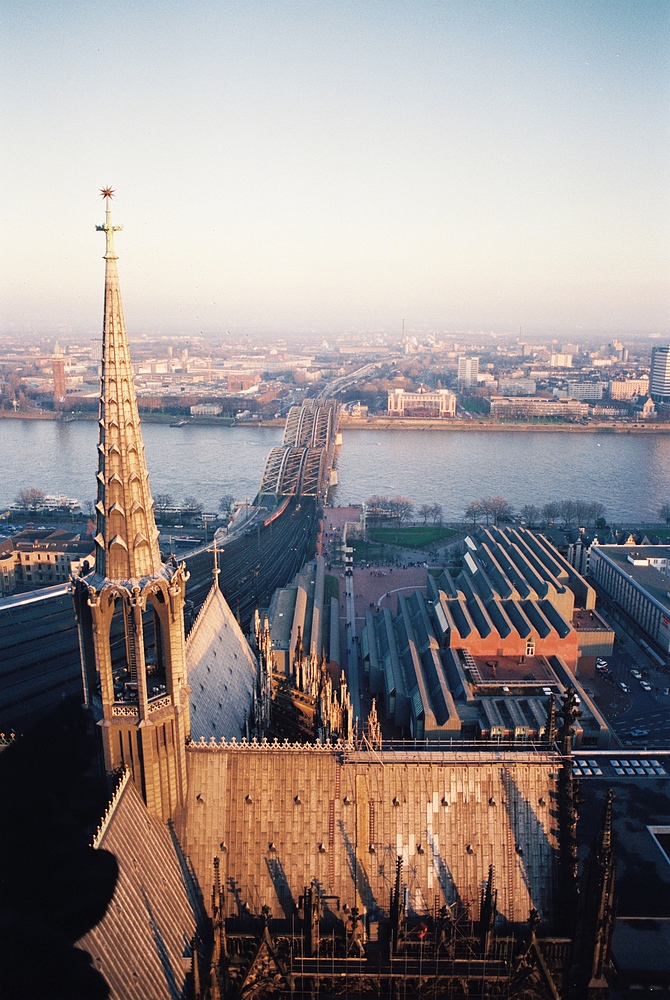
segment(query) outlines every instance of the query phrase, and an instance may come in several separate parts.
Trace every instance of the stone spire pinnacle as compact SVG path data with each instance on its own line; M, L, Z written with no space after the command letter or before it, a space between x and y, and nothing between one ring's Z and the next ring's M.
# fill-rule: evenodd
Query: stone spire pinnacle
M98 469L96 556L96 574L113 581L138 581L161 572L162 567L141 433L138 409L121 300L114 244L114 233L123 227L111 225L112 188L106 187L100 192L105 200L106 219L104 225L95 227L106 234L104 309Z

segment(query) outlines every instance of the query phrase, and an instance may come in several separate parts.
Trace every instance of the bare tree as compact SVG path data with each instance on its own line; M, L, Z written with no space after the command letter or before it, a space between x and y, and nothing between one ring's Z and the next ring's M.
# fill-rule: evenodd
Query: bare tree
M434 524L442 521L443 509L441 504L437 503L430 506L430 515L432 518Z
M539 519L541 513L538 507L533 504L527 504L522 507L520 512L521 516L526 523L528 527L532 528Z
M658 513L660 518L664 520L666 524L670 524L670 502L665 502L660 506Z
M366 504L368 521L381 521L390 518L391 514L390 507L390 501L388 497L384 495L373 495L367 499Z
M423 504L417 508L417 512L423 519L425 525L428 518L432 513L432 506L428 504Z
M543 505L541 512L543 520L548 524L556 520L556 519L560 514L560 504L555 501L550 501Z
M587 523L589 510L589 503L582 500L578 500L574 502L576 526L580 527L583 526Z
M486 526L488 527L493 516L492 498L484 498L479 501L481 511L486 520Z
M512 516L513 510L511 505L503 496L494 496L485 501L496 525L502 520L507 519Z
M574 501L568 499L560 502L559 507L559 513L564 522L564 526L568 527L572 525L576 515L576 506Z
M401 523L407 521L410 517L414 509L414 504L409 498L402 496L394 496L390 501L392 513L395 518Z
M183 507L187 510L191 511L195 513L201 513L204 508L203 504L199 501L193 496L186 496L183 501Z
M475 529L477 521L483 514L482 501L473 501L466 507L465 514L465 519L472 522L473 531Z
M234 497L231 493L227 493L222 496L219 501L219 510L222 512L229 512L234 502Z
M46 495L44 491L35 487L25 487L20 489L14 501L24 509L36 509L43 504Z
M173 497L169 494L165 494L159 493L154 496L154 507L158 509L163 509L168 508L174 506Z
M605 516L605 506L601 503L596 501L588 504L587 525L590 523L596 526L599 521L604 520Z

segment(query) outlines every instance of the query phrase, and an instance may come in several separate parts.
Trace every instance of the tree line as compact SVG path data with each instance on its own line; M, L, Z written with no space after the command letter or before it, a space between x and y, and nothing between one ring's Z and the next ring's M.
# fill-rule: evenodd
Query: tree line
M570 500L549 501L542 505L525 504L517 512L508 500L501 496L496 496L470 502L465 510L465 519L472 524L474 530L478 522L488 526L492 523L497 525L501 521L508 521L517 515L530 528L562 521L564 527L593 527L604 526L605 508L602 503L595 501Z
M410 520L415 509L415 505L409 498L402 496L389 497L384 495L375 495L368 498L366 502L366 516L369 521L392 521L404 523ZM430 518L436 524L442 522L443 508L441 504L429 504L423 503L416 510L417 515L422 518L425 525Z

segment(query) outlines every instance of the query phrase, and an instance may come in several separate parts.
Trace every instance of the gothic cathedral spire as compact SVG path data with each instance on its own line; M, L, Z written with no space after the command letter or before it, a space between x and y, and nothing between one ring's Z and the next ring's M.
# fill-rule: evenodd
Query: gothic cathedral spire
M114 245L114 233L122 228L111 223L111 188L103 190L106 212L105 225L95 227L106 234L104 309L98 459L96 573L104 578L122 581L137 580L160 573L161 561L140 427L140 423L123 313Z
M128 767L151 812L166 821L184 801L186 781L185 742L190 733L189 703L186 670L183 612L187 574L184 564L161 561L121 301L113 234L121 228L111 224L112 188L105 188L106 224L96 227L106 235L102 370L99 421L96 556L95 567L87 568L72 582L79 632L85 700L100 722L105 769L111 774Z

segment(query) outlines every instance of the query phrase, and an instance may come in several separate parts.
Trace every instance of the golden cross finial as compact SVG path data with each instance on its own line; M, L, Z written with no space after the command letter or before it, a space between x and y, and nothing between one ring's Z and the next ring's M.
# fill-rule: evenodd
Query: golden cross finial
M113 236L114 232L122 230L123 226L113 226L111 222L111 201L115 194L114 189L110 186L106 186L99 190L101 195L106 200L106 219L105 224L96 226L96 231L104 231L106 235L106 248L105 259L117 259L114 248Z

